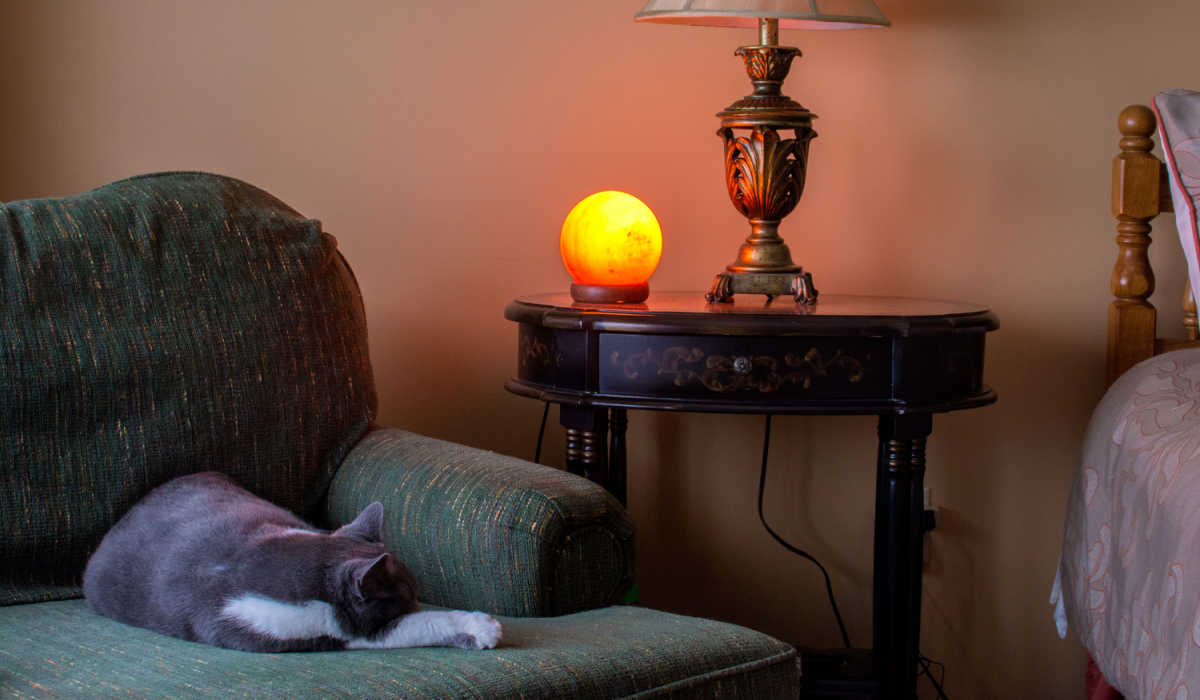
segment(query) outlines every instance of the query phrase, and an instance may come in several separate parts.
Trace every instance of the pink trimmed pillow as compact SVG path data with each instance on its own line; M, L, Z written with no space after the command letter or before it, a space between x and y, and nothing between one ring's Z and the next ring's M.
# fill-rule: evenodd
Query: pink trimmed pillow
M1200 92L1185 90L1170 90L1158 94L1153 102L1158 116L1160 141L1165 157L1179 236L1186 258L1193 298L1200 300L1200 221L1197 214L1200 202Z

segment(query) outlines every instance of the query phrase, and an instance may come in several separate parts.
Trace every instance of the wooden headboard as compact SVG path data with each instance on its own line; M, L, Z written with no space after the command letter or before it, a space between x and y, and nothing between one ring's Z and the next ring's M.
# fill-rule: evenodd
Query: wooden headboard
M1151 152L1157 124L1153 110L1143 105L1131 105L1120 112L1118 124L1121 133L1120 152L1113 160L1112 181L1112 211L1117 220L1117 238L1118 254L1111 278L1111 289L1115 298L1110 305L1108 328L1107 381L1110 385L1131 366L1156 354L1183 347L1199 346L1196 304L1186 284L1183 297L1184 339L1158 338L1156 327L1156 309L1148 300L1155 287L1155 279L1148 255L1152 219L1161 213L1173 211L1166 165Z

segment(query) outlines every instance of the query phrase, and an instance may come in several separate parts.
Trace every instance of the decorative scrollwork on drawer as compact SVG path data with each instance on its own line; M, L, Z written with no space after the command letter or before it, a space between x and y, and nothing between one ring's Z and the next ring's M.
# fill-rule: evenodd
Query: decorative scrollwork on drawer
M681 387L697 382L713 392L752 390L768 394L792 383L808 390L816 377L828 377L858 384L868 372L863 360L841 350L836 350L828 357L818 348L811 348L803 353L786 353L782 359L766 354L732 355L708 354L696 347L670 346L658 357L652 348L625 355L614 350L609 358L613 366L619 368L627 379L637 380L648 372L658 376L670 377L674 385Z
M805 368L811 372L808 378L803 382L806 388L810 385L812 376L827 376L832 368L840 369L844 374L844 379L851 383L859 383L866 374L866 366L863 361L839 349L831 357L826 360L818 349L812 348L802 356L791 353L786 354L784 359L786 366L796 368Z
M563 356L557 349L553 341L549 344L543 342L534 335L522 333L519 338L519 355L521 367L535 365L542 367L559 366Z

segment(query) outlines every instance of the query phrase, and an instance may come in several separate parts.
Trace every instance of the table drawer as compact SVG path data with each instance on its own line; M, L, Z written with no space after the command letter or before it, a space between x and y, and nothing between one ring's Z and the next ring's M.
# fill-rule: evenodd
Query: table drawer
M550 387L557 387L580 391L585 388L586 368L586 336L585 332L545 328L523 323L519 327L517 359L519 379Z
M648 396L670 399L705 399L736 400L744 398L846 399L889 396L891 392L890 338L831 338L807 336L786 337L649 335L614 333L599 334L597 391L605 395Z

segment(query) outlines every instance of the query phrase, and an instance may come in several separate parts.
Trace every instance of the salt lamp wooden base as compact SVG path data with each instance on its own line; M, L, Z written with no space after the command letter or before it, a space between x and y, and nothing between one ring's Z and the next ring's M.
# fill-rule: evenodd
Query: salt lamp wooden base
M649 295L649 283L626 285L595 285L572 283L570 290L571 298L578 302L602 304L629 303L636 303L645 301Z

